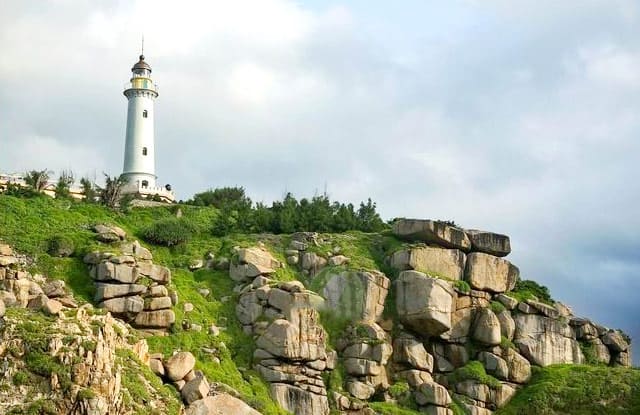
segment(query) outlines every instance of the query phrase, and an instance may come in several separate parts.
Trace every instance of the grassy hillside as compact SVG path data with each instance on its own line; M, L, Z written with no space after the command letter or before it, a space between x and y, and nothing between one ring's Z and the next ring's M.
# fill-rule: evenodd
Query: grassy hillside
M554 365L543 368L535 368L531 382L517 394L507 406L496 412L496 415L523 415L527 414L544 415L556 415L563 414L588 415L640 414L640 370L635 368L577 365Z
M126 213L116 212L98 205L42 197L22 198L0 195L0 240L10 244L18 251L34 259L30 271L52 278L64 280L77 298L91 303L94 287L86 266L82 261L83 255L94 250L109 250L108 245L97 242L92 227L98 223L114 224L123 228L131 239L137 239L152 250L155 262L171 268L173 277L171 286L178 292L179 304L174 308L177 322L169 336L148 338L151 352L162 352L166 355L178 349L191 351L197 358L197 368L202 370L210 381L224 383L237 390L247 402L265 414L285 414L270 399L267 385L252 368L253 339L243 333L234 313L238 294L233 292L234 284L227 272L203 269L191 273L188 268L192 260L201 259L208 253L229 258L235 246L251 246L262 240L279 260L284 261L283 253L290 241L289 235L234 235L214 238L211 225L220 213L215 208L180 205L151 208L134 208ZM586 366L553 366L536 370L531 383L520 391L508 406L499 411L499 415L530 414L640 414L640 370L632 369ZM350 268L381 269L392 279L396 275L384 265L384 256L403 244L385 233L346 232L338 234L323 235L332 243L309 248L321 253L338 246L342 254L351 258ZM188 243L170 247L151 245L143 240L144 230L160 221L176 218L179 211L181 221L189 224L192 233ZM75 253L66 259L47 254L50 242L55 236L73 241ZM371 407L381 414L409 414L415 411L384 403L373 403ZM277 270L276 278L282 280L299 279L305 281L305 277L291 268ZM203 326L201 332L182 330L182 321ZM209 336L208 327L212 324L227 328L218 336ZM523 295L533 291L539 298L543 298L538 286L520 287ZM388 316L393 316L393 284L385 311ZM194 311L185 315L182 305L186 302L194 304ZM210 294L204 297L199 289L208 289ZM333 329L327 325L331 339Z

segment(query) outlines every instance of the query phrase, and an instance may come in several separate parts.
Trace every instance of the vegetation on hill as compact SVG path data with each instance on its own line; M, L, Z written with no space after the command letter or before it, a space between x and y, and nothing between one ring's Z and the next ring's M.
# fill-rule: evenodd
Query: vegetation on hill
M590 415L640 414L640 370L631 368L581 365L555 365L542 368L535 368L531 382L518 393L507 406L497 411L495 415L520 415L525 414L548 415L565 414Z
M240 188L225 188L199 193L187 204L120 211L95 203L81 202L62 198L54 199L31 192L0 196L0 238L33 259L31 270L52 278L64 280L78 299L91 302L94 288L86 266L82 261L83 255L94 250L105 250L105 245L96 241L92 227L100 222L121 226L131 237L151 246L154 262L170 267L172 272L172 287L178 292L179 304L174 308L177 323L168 336L147 338L151 351L168 355L175 350L189 350L196 356L198 369L202 370L211 382L221 382L238 391L246 401L264 414L285 414L270 398L267 385L252 368L253 338L244 333L234 311L238 296L227 272L212 269L188 270L192 261L208 256L232 258L235 246L252 246L261 241L281 261L285 261L283 253L291 240L289 233L296 231L333 232L321 235L331 240L331 245L309 246L309 251L322 255L334 247L350 258L349 268L382 270L392 279L397 275L385 265L385 256L403 244L389 234L372 201L362 203L358 211L351 205L331 201L325 196L299 200L290 195L268 207L253 203ZM498 415L523 414L607 414L640 413L640 371L633 369L587 366L552 366L535 370L533 378ZM512 295L520 300L536 297L544 302L552 301L548 289L532 281L519 281ZM407 415L417 413L400 399L404 391L398 390L398 405L374 401L371 406L377 413ZM490 384L495 381L475 361L451 375L457 378L477 379ZM275 278L280 280L307 279L292 268L278 269ZM394 289L392 284L385 313L393 313ZM223 328L219 336L211 336L207 330L211 324ZM327 325L330 339L336 339L340 330ZM193 311L185 314L182 303L193 303ZM202 326L202 331L188 330L193 325ZM14 381L19 383L25 380L18 376Z

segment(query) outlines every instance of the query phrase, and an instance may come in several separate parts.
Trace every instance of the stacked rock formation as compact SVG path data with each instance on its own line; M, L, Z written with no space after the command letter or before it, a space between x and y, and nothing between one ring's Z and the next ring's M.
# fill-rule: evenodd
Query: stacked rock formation
M318 309L323 302L322 298L304 288L303 284L297 281L289 282L276 282L266 276L274 272L272 267L269 271L264 264L279 264L267 251L260 248L247 248L237 250L237 258L232 261L231 270L232 278L238 282L238 275L247 275L253 277L253 281L241 280L241 294L236 309L236 313L246 332L255 336L257 348L254 353L255 369L270 383L271 395L278 404L287 410L300 415L328 414L329 408L326 389L322 376L323 371L333 369L335 362L335 353L329 352L325 347L326 334L319 321ZM259 270L260 274L256 275L254 271L236 271L239 265L245 270Z
M317 233L313 232L298 232L291 235L292 239L287 250L285 252L288 264L293 266L297 265L304 275L315 276L326 266L341 266L349 263L350 258L340 254L340 251L338 247L322 255L315 252L308 252L310 246L319 246L319 237Z
M94 299L98 303L98 307L103 308L130 323L135 327L154 333L158 333L170 327L175 321L175 312L171 309L174 304L166 286L171 282L171 271L166 267L152 263L152 253L136 241L132 243L124 243L120 246L121 254L117 255L109 252L91 252L85 256L84 262L89 265L90 273L95 282L96 291ZM111 229L116 227L106 227L102 226L98 234L100 240L106 232L103 228Z
M50 315L56 315L64 308L76 308L77 304L71 295L67 293L64 281L58 280L49 281L41 275L33 275L26 270L27 257L16 254L10 245L0 244L0 317L4 315L6 307L18 307L36 309L41 309Z

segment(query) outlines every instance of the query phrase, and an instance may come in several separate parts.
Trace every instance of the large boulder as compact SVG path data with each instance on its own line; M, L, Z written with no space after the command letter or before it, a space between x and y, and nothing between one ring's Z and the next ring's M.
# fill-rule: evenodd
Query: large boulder
M394 361L397 363L404 363L416 369L432 372L434 362L433 358L426 350L422 342L419 341L412 337L407 336L405 337L399 337L394 341L393 350Z
M238 262L241 264L252 264L267 268L275 269L281 266L280 262L273 257L270 252L265 249L257 247L253 247L249 248L245 248L238 250Z
M464 253L457 249L446 249L435 247L424 247L409 248L397 251L390 257L391 266L399 270L415 270L427 273L434 273L453 280L462 280L464 273L466 258Z
M95 280L100 281L115 281L120 283L129 284L135 283L138 278L138 274L137 269L128 264L116 264L112 262L102 262L96 266Z
M467 256L465 272L465 278L474 289L494 292L499 293L512 290L515 287L519 274L518 268L506 260L485 253L473 252Z
M136 295L137 296L123 297L109 299L99 303L98 307L104 308L110 312L118 314L125 313L138 313L142 311L144 306L144 302L142 298Z
M609 330L602 338L602 342L609 347L611 351L616 352L622 352L626 351L629 347L629 345L619 331Z
M319 314L314 308L297 308L290 311L289 320L279 319L273 321L262 335L256 340L256 345L275 356L284 358L289 360L304 361L311 361L326 358L325 341L326 333L319 322Z
M172 381L177 381L182 379L195 367L195 358L191 352L177 352L164 362L164 368L167 378Z
M149 311L145 311L141 312L136 316L133 324L137 327L146 328L166 328L172 325L175 321L175 314L172 310L162 309L164 310Z
M112 225L99 224L94 226L94 230L97 234L96 237L99 241L108 243L120 241L126 239L126 232L122 229L116 226Z
M424 336L438 336L451 328L451 315L455 299L455 293L450 283L439 279L433 278L416 271L402 271L399 276L396 283L396 305L399 318L402 323Z
M281 383L272 383L270 389L272 398L285 410L298 415L328 415L330 410L328 400L326 395L318 394L311 392L289 384Z
M531 363L524 357L511 348L507 348L503 354L503 357L507 364L508 368L508 381L516 383L523 384L528 382L531 376Z
M355 321L361 320L368 321L378 321L382 314L390 283L388 278L382 273L375 271L351 271L333 272L329 271L322 279L320 292L326 301L325 306L340 317Z
M532 363L541 366L562 363L583 363L584 357L578 343L575 339L573 330L566 322L535 314L519 314L514 317L516 327L514 341L521 353Z
M471 248L471 241L465 232L461 229L442 222L430 220L408 219L398 219L393 224L392 228L395 235L405 240L418 241L435 244L448 248L456 248L468 252Z
M508 236L491 232L476 230L466 230L467 234L471 241L473 251L482 252L499 257L503 257L507 255L511 252L510 239Z
M147 289L144 285L134 284L118 284L96 283L96 292L94 298L96 302L100 302L107 299L128 296L145 293Z
M490 308L482 308L478 310L474 324L473 333L473 338L480 343L491 346L498 345L501 343L501 326L498 318Z
M206 396L205 398L192 402L186 410L185 415L259 415L261 414L241 400L226 393L224 393L211 396Z

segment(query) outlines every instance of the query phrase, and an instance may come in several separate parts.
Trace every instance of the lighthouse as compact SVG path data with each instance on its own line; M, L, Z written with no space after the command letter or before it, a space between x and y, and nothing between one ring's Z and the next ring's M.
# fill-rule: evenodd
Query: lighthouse
M158 88L151 78L152 67L145 61L144 55L140 55L138 61L132 66L132 76L130 80L125 86L124 94L128 101L124 163L122 177L126 183L122 190L123 194L137 194L143 197L150 198L157 195L161 200L170 202L174 200L174 196L170 186L160 187L156 185L155 164L154 123L155 114L154 107L155 100L158 96Z

